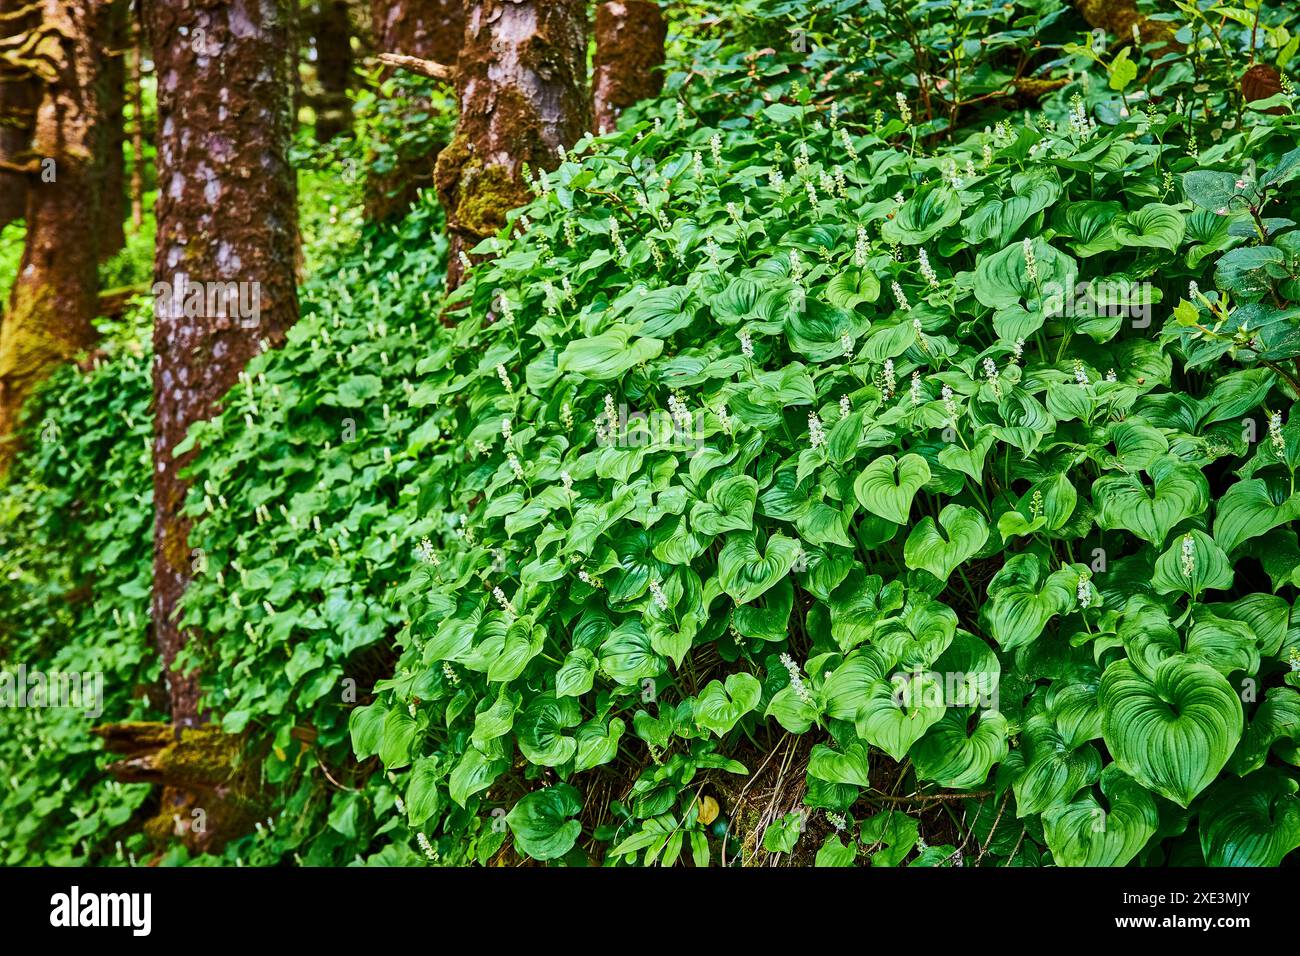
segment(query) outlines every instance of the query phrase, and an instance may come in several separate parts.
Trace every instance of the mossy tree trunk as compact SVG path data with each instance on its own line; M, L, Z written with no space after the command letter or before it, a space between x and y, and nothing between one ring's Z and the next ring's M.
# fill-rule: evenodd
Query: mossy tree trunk
M455 66L464 33L464 6L461 0L371 0L371 16L375 47L380 52L395 53ZM433 186L435 162L445 143L435 141L426 148L399 155L392 169L383 173L371 171L366 185L365 210L367 218L381 220L401 215L413 204L420 189Z
M187 542L190 524L181 514L187 489L179 474L188 460L172 453L193 423L211 417L249 359L263 349L279 345L298 315L295 281L296 221L295 180L287 157L292 133L290 62L292 0L270 0L254 6L214 0L154 0L147 13L157 79L157 235L154 266L156 291L185 289L187 296L155 296L154 357L154 585L151 619L167 677L173 725L184 728L201 722L197 674L175 672L174 659L189 637L176 620L177 605L197 561ZM221 295L236 290L244 305L222 305ZM196 290L202 301L189 307Z
M352 32L348 0L319 0L315 24L316 67L321 96L316 105L315 133L319 141L326 142L351 128L351 105L348 97L353 69L353 60L351 40Z
M40 91L38 82L32 74L5 70L0 65L0 229L25 215L27 178L24 173L6 171L2 166L9 164L21 166L30 159L35 111ZM0 36L24 34L39 22L39 15L34 11L23 12L30 0L0 0Z
M667 28L658 3L653 0L610 0L597 5L595 21L596 48L593 69L593 116L595 132L601 133L613 130L620 112L639 101L658 95L663 85L664 46Z
M446 212L450 244L447 281L449 290L458 287L462 277L461 254L504 227L506 212L528 200L530 194L521 172L525 163L534 171L558 166L560 150L569 147L590 127L590 106L586 78L587 27L585 3L574 0L483 0L468 4L464 39L457 65L458 123L453 141L439 156L436 173L438 193Z
M95 336L91 320L96 315L101 183L105 145L105 43L115 11L113 0L39 0L39 22L30 28L27 65L42 81L33 121L31 157L24 167L26 240L23 257L0 333L0 472L6 469L14 449L12 436L21 406L34 387L56 367L93 343Z

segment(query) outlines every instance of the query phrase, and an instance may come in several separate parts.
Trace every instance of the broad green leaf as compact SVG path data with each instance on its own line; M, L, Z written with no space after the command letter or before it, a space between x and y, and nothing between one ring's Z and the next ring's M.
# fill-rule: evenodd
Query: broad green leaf
M567 784L561 783L528 794L520 799L506 816L506 820L521 851L536 860L545 861L562 857L572 849L581 833L581 823L574 818L581 812L583 805L579 791Z
M1155 802L1145 789L1122 772L1116 764L1110 764L1101 773L1100 787L1106 798L1106 807L1102 806L1090 789L1067 805L1047 809L1043 815L1044 834L1055 861L1059 866L1118 867L1127 865L1154 835L1159 825L1159 813Z
M1295 794L1300 785L1293 777L1271 767L1265 767L1244 778L1220 780L1209 793L1200 812L1200 842L1206 865L1214 867L1231 866L1278 867L1288 853L1300 846L1300 798Z
M910 453L897 458L892 455L885 455L872 461L854 482L854 494L858 501L867 511L900 525L908 523L912 501L916 494L931 478L931 471L925 459L919 455Z
M1128 531L1158 546L1162 545L1171 530L1184 519L1201 513L1208 507L1209 495L1208 483L1200 470L1171 456L1158 459L1149 470L1153 482L1150 487L1136 474L1103 476L1093 483L1092 494L1098 525L1104 529Z
M749 603L783 579L794 565L800 551L798 542L778 533L769 536L765 548L760 551L754 531L739 531L729 534L718 558L718 576L722 590L740 604Z
M1118 766L1141 784L1184 807L1213 781L1233 752L1243 731L1242 705L1225 678L1209 665L1182 656L1166 659L1156 667L1154 679L1149 679L1124 660L1112 664L1104 672L1098 694L1103 714L1103 738Z
M926 516L914 528L904 544L904 560L909 568L926 570L944 582L957 567L977 553L984 545L988 536L988 529L983 517L975 509L949 503L940 513L937 527L933 518Z

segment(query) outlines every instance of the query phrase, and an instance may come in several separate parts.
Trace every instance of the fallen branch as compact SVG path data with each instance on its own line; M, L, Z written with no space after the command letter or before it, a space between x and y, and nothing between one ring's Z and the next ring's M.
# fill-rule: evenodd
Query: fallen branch
M451 82L455 81L456 73L456 68L425 59L406 55L385 52L378 54L378 59L384 64L413 72L436 79Z

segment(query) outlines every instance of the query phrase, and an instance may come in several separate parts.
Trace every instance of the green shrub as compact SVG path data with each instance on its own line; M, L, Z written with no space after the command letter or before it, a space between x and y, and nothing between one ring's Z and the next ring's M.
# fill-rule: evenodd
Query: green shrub
M144 844L129 823L150 794L150 786L116 784L102 772L107 759L88 728L101 721L159 719L163 702L156 651L148 637L152 536L150 376L148 356L110 341L111 355L90 372L65 367L47 382L29 404L23 454L16 461L0 502L0 670L16 678L18 671L102 675L102 699L95 708L0 706L0 864L58 865L124 862Z
M1079 73L1036 114L930 149L896 106L872 122L838 112L831 91L812 91L779 63L713 49L707 93L670 76L666 101L622 133L582 143L517 220L523 238L484 243L452 329L433 349L417 394L436 409L438 438L400 491L420 503L423 562L400 593L410 614L395 675L350 720L356 754L404 772L406 823L438 859L491 859L510 835L516 854L540 860L716 861L724 847L698 819L700 789L736 794L729 780L790 747L805 775L774 810L732 821L747 853L791 853L805 828L817 837L821 862L852 861L857 839L874 863L902 861L918 838L862 790L881 770L913 787L981 791L966 807L986 854L1006 862L1275 864L1300 842L1294 676L1300 631L1291 624L1300 428L1289 420L1296 384L1296 141L1293 125L1256 113L1204 145L1171 98L1152 103L1111 56L1100 73L1081 48L1069 60ZM921 851L923 865L958 861L960 845Z

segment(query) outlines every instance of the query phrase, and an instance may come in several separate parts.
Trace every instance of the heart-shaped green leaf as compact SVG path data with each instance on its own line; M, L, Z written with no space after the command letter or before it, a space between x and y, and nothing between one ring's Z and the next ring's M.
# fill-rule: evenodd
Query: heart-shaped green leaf
M789 573L800 552L799 544L793 539L777 533L768 537L765 550L760 550L754 531L740 531L729 534L718 558L718 575L722 590L733 598L737 604L746 604L761 595Z
M1199 469L1171 456L1165 456L1156 461L1149 470L1154 484L1149 488L1136 474L1102 477L1093 483L1092 495L1099 526L1104 529L1128 531L1158 546L1163 544L1170 530L1185 518L1202 513L1208 505L1209 495L1208 483Z
M1294 778L1275 768L1265 767L1243 778L1219 781L1208 795L1200 813L1200 838L1205 864L1214 867L1241 866L1277 867L1288 853L1300 846L1300 799L1295 792L1300 786Z
M699 695L694 706L694 716L697 723L717 736L721 737L731 730L740 718L757 707L762 695L762 686L758 679L749 673L737 672L727 676L725 684L717 680L711 681Z
M968 789L977 787L986 780L991 769L1005 757L1008 749L1008 727L1006 719L996 710L974 711L964 708L950 708L940 721L930 728L924 737L911 749L910 754L920 779L933 781L947 788Z
M526 795L520 799L506 816L506 820L521 851L534 859L542 861L555 859L565 855L575 844L582 828L580 822L574 818L581 812L583 804L580 794L573 786L562 783Z
M1055 861L1059 866L1123 867L1136 856L1159 827L1159 813L1155 802L1145 789L1122 772L1116 764L1110 764L1101 773L1100 787L1107 800L1105 809L1090 789L1065 806L1048 809L1043 814L1044 834Z
M871 462L854 482L854 494L860 504L868 511L897 524L907 524L912 501L916 494L931 478L930 466L921 455L909 453L897 458L891 455L885 455Z
M1074 607L1078 586L1079 572L1065 567L1044 577L1037 555L1025 552L1011 557L988 583L989 601L982 610L981 617L990 634L1002 649L1007 650L1022 646L1036 640L1053 617L1064 614Z
M715 482L708 490L705 501L696 502L691 511L691 527L696 533L712 537L731 530L747 530L753 526L753 515L758 489L755 479L746 475L737 475Z
M1116 763L1139 783L1184 807L1215 778L1230 757L1242 733L1243 719L1241 703L1224 677L1208 665L1180 655L1161 661L1150 680L1125 660L1111 664L1104 672L1098 694L1103 714L1103 738Z
M922 519L908 536L904 546L904 561L909 568L927 570L941 581L945 581L958 566L976 554L984 545L988 536L988 528L984 519L976 509L950 503L940 513L937 528L933 518L928 516Z

